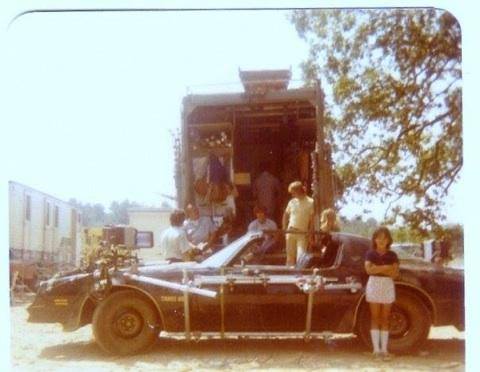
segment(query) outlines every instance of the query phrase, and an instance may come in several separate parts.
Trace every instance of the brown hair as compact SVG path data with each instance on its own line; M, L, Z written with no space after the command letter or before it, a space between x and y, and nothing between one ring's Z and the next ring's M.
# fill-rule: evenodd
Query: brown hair
M379 235L384 234L387 238L388 241L387 248L389 250L391 245L393 241L391 234L388 228L384 226L381 226L375 230L372 236L372 247L375 251L377 248L375 240Z
M171 226L182 226L183 223L185 219L185 214L183 210L177 209L170 214L170 222Z
M255 205L253 209L253 211L255 214L260 213L266 213L266 212L265 208L261 205Z

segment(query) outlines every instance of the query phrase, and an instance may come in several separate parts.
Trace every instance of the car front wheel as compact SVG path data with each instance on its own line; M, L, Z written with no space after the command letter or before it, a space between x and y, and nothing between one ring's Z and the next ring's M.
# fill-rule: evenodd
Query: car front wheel
M125 291L115 292L103 301L100 304L95 310L92 323L94 336L97 343L107 352L120 355L129 355L144 351L153 345L157 337L158 331L157 327L158 321L157 311L149 301L134 291L126 290Z
M427 339L431 325L430 311L419 297L412 292L400 289L397 289L396 300L391 309L388 350L394 353L404 353L417 350ZM357 321L357 334L364 344L371 348L370 327L370 312L368 303L364 302L361 306Z

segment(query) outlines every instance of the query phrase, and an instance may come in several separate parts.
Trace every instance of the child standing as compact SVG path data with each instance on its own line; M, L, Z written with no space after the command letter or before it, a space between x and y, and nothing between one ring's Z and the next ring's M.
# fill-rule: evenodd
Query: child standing
M392 304L395 300L395 287L393 279L398 276L399 270L399 262L396 253L390 250L392 239L390 232L387 227L380 227L372 234L372 248L367 252L365 260L365 269L369 277L366 288L366 301L370 304L371 318L371 336L373 347L373 353L375 357L379 357L385 360L389 360L392 356L388 353L389 321L390 313Z

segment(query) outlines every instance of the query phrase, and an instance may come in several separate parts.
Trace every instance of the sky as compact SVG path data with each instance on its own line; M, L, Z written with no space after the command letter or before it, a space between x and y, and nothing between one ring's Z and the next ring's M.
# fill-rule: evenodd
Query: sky
M9 59L12 63L11 88L13 99L14 122L10 129L11 153L15 153L15 163L8 169L11 179L65 199L73 197L85 202L109 204L113 200L129 199L148 204L160 204L160 193L174 194L172 137L170 133L180 127L182 100L188 90L196 93L229 90L232 86L210 86L214 84L235 83L239 89L238 69L291 68L294 78L300 78L299 63L307 53L307 46L299 40L292 25L287 21L285 12L235 11L207 12L41 14L27 15L17 20L9 30Z
M11 101L8 107L11 113L6 153L14 155L16 161L5 164L9 180L19 182L64 200L74 198L85 203L100 203L108 207L112 201L128 199L149 206L159 206L164 199L161 194L175 195L173 175L173 133L180 127L182 99L188 92L199 93L222 92L241 88L237 70L291 68L293 80L301 80L300 63L308 56L308 44L298 37L294 25L288 21L286 11L232 11L157 12L49 13L27 14L15 20L9 27L7 41L8 89ZM449 222L462 222L455 197L460 185L456 185L446 203ZM349 204L340 213L349 217L363 213L365 206ZM368 206L375 218L382 219L386 206L379 203Z
M156 205L161 203L160 193L174 193L171 131L180 125L181 100L189 87L200 93L199 85L238 82L238 69L291 68L295 79L301 76L298 64L307 56L307 47L297 36L294 28L280 12L224 12L192 13L108 14L39 14L22 16L7 27L12 17L23 9L42 7L62 8L76 1L51 1L5 0L0 3L0 99L3 104L0 110L0 182L1 242L5 248L8 240L8 179L20 182L63 199L75 198L84 202L109 204L112 200L128 199ZM463 182L454 188L455 200L450 202L449 213L454 220L466 221L465 259L467 282L466 308L470 315L480 306L476 281L479 258L475 234L478 227L478 140L480 136L477 117L479 76L478 69L478 12L474 4L436 0L424 4L450 9L461 19L463 47L465 169ZM232 1L230 6L293 6L329 6L328 2L303 1L253 2L245 0L240 3ZM337 0L334 6L416 6L419 2L351 1ZM479 317L467 316L467 337L478 340ZM3 370L8 369L8 321L1 342ZM7 288L7 254L3 249L1 277L1 288ZM473 372L473 363L480 365L475 359L474 343L470 342L467 346L467 364ZM8 314L8 296L1 296L2 315ZM149 0L148 6L172 6L172 2ZM137 0L135 6L146 6L146 2ZM108 3L128 5L128 0ZM101 1L91 1L89 6L100 5ZM189 2L176 0L176 7Z

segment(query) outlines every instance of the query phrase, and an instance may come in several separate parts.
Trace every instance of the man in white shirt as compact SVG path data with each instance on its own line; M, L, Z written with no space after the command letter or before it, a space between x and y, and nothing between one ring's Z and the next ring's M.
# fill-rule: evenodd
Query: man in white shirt
M286 265L291 266L295 265L299 257L306 252L310 236L308 233L313 229L314 204L313 199L307 196L303 184L299 181L295 181L289 185L288 190L292 197L287 206L284 212L282 222L282 228L293 232L285 235L286 243L286 252L287 256ZM300 233L292 233L297 231Z
M189 204L186 209L187 219L183 222L183 227L186 233L188 241L195 245L200 245L198 244L206 245L211 242L215 229L212 221L210 217L206 216L200 216L199 210L195 205Z
M171 226L162 232L159 242L160 252L163 259L171 261L190 261L190 256L193 251L197 247L188 241L185 231L182 227L185 217L185 213L181 210L174 210L170 216L170 222Z

